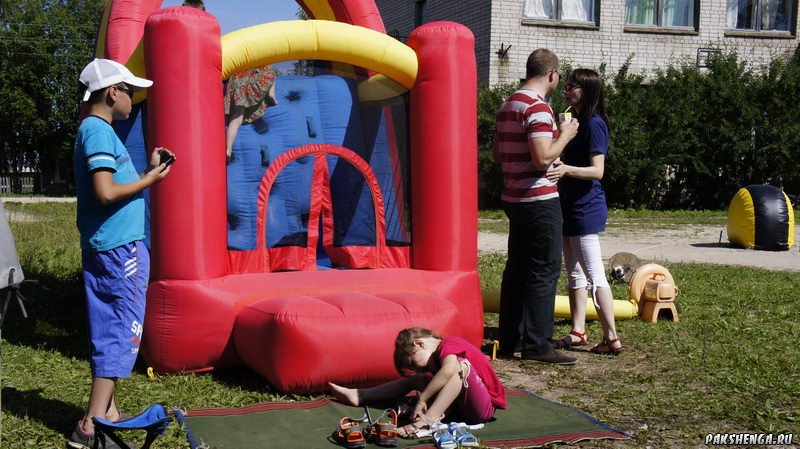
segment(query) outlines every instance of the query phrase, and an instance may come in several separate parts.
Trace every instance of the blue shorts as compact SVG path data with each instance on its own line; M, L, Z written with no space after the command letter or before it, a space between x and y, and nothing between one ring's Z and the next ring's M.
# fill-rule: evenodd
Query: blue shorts
M145 311L147 285L149 280L150 262L149 253L143 241L134 241L106 251L83 251L82 258L87 304L87 317L90 345L92 376L106 378L129 377L138 354L142 334Z

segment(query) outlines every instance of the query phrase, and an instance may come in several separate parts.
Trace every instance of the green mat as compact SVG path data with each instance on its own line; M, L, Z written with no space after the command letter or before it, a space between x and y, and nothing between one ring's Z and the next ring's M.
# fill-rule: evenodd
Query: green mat
M213 408L191 409L178 416L187 429L191 448L226 449L280 448L285 449L334 449L338 446L328 439L343 416L361 418L365 409L343 405L325 398L312 401L263 403L239 408ZM572 443L589 439L622 439L633 438L630 434L607 425L577 410L545 399L525 391L509 391L508 396L508 409L497 411L494 421L485 424L485 428L473 431L485 447L520 448L535 447L556 442ZM398 439L398 448L423 448L434 447L430 438L415 440ZM382 409L372 409L371 416L378 417ZM377 446L369 444L368 448Z

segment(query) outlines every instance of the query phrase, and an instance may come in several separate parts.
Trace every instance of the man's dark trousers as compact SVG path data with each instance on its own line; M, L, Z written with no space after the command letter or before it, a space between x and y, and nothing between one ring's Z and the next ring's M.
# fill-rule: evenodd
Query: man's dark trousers
M555 298L562 260L562 217L559 197L547 200L523 203L503 203L503 208L509 219L508 257L502 280L499 325L501 352L508 354L514 350L522 337L523 355L542 355L552 351L552 342Z

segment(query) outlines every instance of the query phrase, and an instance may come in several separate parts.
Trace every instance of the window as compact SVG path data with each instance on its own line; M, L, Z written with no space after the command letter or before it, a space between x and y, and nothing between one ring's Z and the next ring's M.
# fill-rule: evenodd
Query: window
M627 0L626 19L626 24L661 27L680 28L695 28L696 5L698 0Z
M596 23L597 12L596 9L596 3L600 0L525 0L523 15L526 19L545 20Z
M728 28L736 30L765 31L777 31L790 32L794 5L792 0L727 0L727 12L726 16Z

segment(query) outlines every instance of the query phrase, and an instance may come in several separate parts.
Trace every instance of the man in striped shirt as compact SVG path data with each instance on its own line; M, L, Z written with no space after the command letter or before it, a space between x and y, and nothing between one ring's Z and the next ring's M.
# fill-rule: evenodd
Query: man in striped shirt
M556 125L556 119L545 97L556 91L560 78L558 56L546 49L537 49L529 55L526 66L526 83L505 101L497 115L494 157L501 165L504 176L504 187L501 198L504 210L509 219L508 258L502 279L499 329L502 356L512 357L514 352L520 351L523 359L558 364L574 364L576 359L553 349L552 342L555 294L561 268L562 234L561 230L562 218L556 183L546 179L545 174L570 140L577 134L578 124L576 120L561 123L561 132Z

